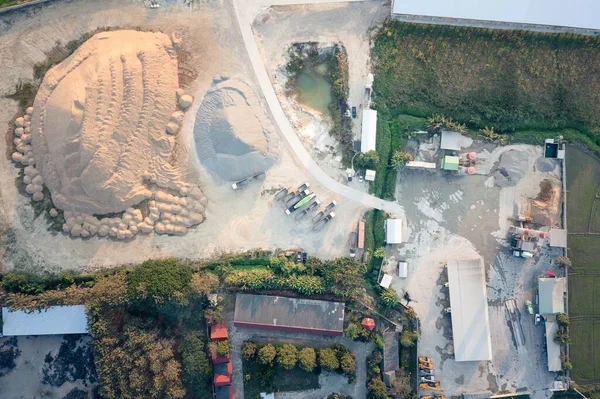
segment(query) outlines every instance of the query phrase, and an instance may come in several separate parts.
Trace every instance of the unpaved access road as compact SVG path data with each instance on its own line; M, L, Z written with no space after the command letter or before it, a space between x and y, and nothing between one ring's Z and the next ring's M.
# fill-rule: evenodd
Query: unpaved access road
M371 195L349 187L336 181L319 167L306 150L286 116L280 104L260 54L256 40L251 25L254 18L263 7L277 5L311 4L320 3L347 3L347 1L310 1L280 0L273 3L259 0L254 2L239 0L233 0L234 7L237 20L248 55L256 77L274 120L293 151L302 164L317 181L330 190L344 197L362 204L367 207L383 210L398 217L404 218L404 208L397 203L383 200Z

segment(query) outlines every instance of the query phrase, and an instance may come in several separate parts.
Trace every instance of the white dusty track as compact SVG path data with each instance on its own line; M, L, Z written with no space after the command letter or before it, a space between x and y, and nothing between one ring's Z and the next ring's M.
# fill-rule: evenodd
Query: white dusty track
M286 116L277 97L260 54L256 40L251 27L251 23L259 11L265 7L276 5L287 5L329 3L347 3L348 1L329 0L325 1L316 0L312 1L279 0L272 3L268 0L263 2L259 1L251 4L243 0L233 0L237 20L244 43L258 82L271 112L275 122L297 157L315 179L330 190L346 198L360 203L368 207L382 210L404 219L404 208L397 203L383 200L371 195L364 193L340 183L324 172L310 156L303 145Z

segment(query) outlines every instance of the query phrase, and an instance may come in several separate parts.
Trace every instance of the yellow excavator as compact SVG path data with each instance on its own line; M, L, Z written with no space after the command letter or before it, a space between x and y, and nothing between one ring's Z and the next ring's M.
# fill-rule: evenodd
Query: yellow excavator
M419 389L424 390L442 390L440 386L440 382L438 381L434 381L436 382L423 382L419 384Z
M431 395L421 396L420 399L445 399L445 395L441 394L433 394L435 395Z
M430 358L424 357L419 357L419 368L424 369L433 369L433 363Z

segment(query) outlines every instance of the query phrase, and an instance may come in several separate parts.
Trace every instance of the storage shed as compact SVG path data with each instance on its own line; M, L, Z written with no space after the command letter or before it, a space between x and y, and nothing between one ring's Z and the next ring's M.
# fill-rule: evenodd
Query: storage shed
M403 239L403 225L401 219L387 219L385 224L386 234L386 244L399 244L403 242L402 237Z
M361 142L361 152L365 153L372 150L375 151L376 149L376 141L377 119L377 111L369 109L364 109L362 115Z
M459 151L461 150L461 141L462 137L461 133L457 132L449 131L442 131L441 136L441 142L440 147L442 150Z
M565 286L565 278L561 277L543 277L538 279L539 289L539 313L544 316L555 315L565 312L564 301L566 287Z
M302 332L327 335L339 336L343 335L343 328L345 305L339 302L262 295L236 294L236 300L234 318L234 326L240 327L296 332Z
M451 310L452 329L454 345L454 355L456 361L479 361L492 359L491 340L487 299L485 271L482 258L473 259L449 261L447 265Z
M2 308L3 328L3 336L51 335L80 334L88 334L88 321L84 305L75 305L73 306L54 306L41 311L27 312L22 310L14 311L10 311L7 307Z
M457 171L459 170L459 166L460 158L456 156L445 156L442 161L441 168L442 170Z

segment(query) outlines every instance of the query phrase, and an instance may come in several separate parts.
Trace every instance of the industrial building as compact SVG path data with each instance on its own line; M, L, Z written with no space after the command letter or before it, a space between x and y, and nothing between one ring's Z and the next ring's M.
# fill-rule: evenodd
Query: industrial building
M361 147L360 151L363 153L376 150L376 141L377 119L377 111L369 109L364 109L362 115L361 140Z
M261 295L237 294L234 317L234 326L239 327L319 334L337 336L343 335L343 328L345 307L345 303L326 301Z
M545 335L546 339L548 370L551 372L560 371L562 370L561 353L561 348L558 343L554 342L554 338L558 331L559 327L557 322L552 320L546 320L545 325L546 334Z
M600 2L593 0L491 0L487 1L473 0L393 0L392 14L402 16L421 16L437 18L448 24L447 19L481 21L489 21L500 23L570 27L595 30L600 28L600 21L597 17L600 13Z
M88 334L88 321L84 305L75 305L73 306L55 306L39 311L35 311L30 313L22 310L12 311L5 307L2 308L3 330L3 336L53 335L78 334Z
M401 219L387 219L385 223L386 237L386 244L399 244L403 242L403 224Z
M486 282L483 258L449 261L447 265L451 311L452 328L454 345L454 356L456 361L479 361L492 359L491 340L487 299Z
M383 367L382 372L384 381L389 388L395 379L395 373L399 366L399 334L396 332L384 332L383 335L384 342L383 355L383 359L382 363Z
M564 301L566 289L565 282L565 278L561 277L543 277L538 279L539 289L539 312L546 320L553 319L557 315L565 312L565 301Z

